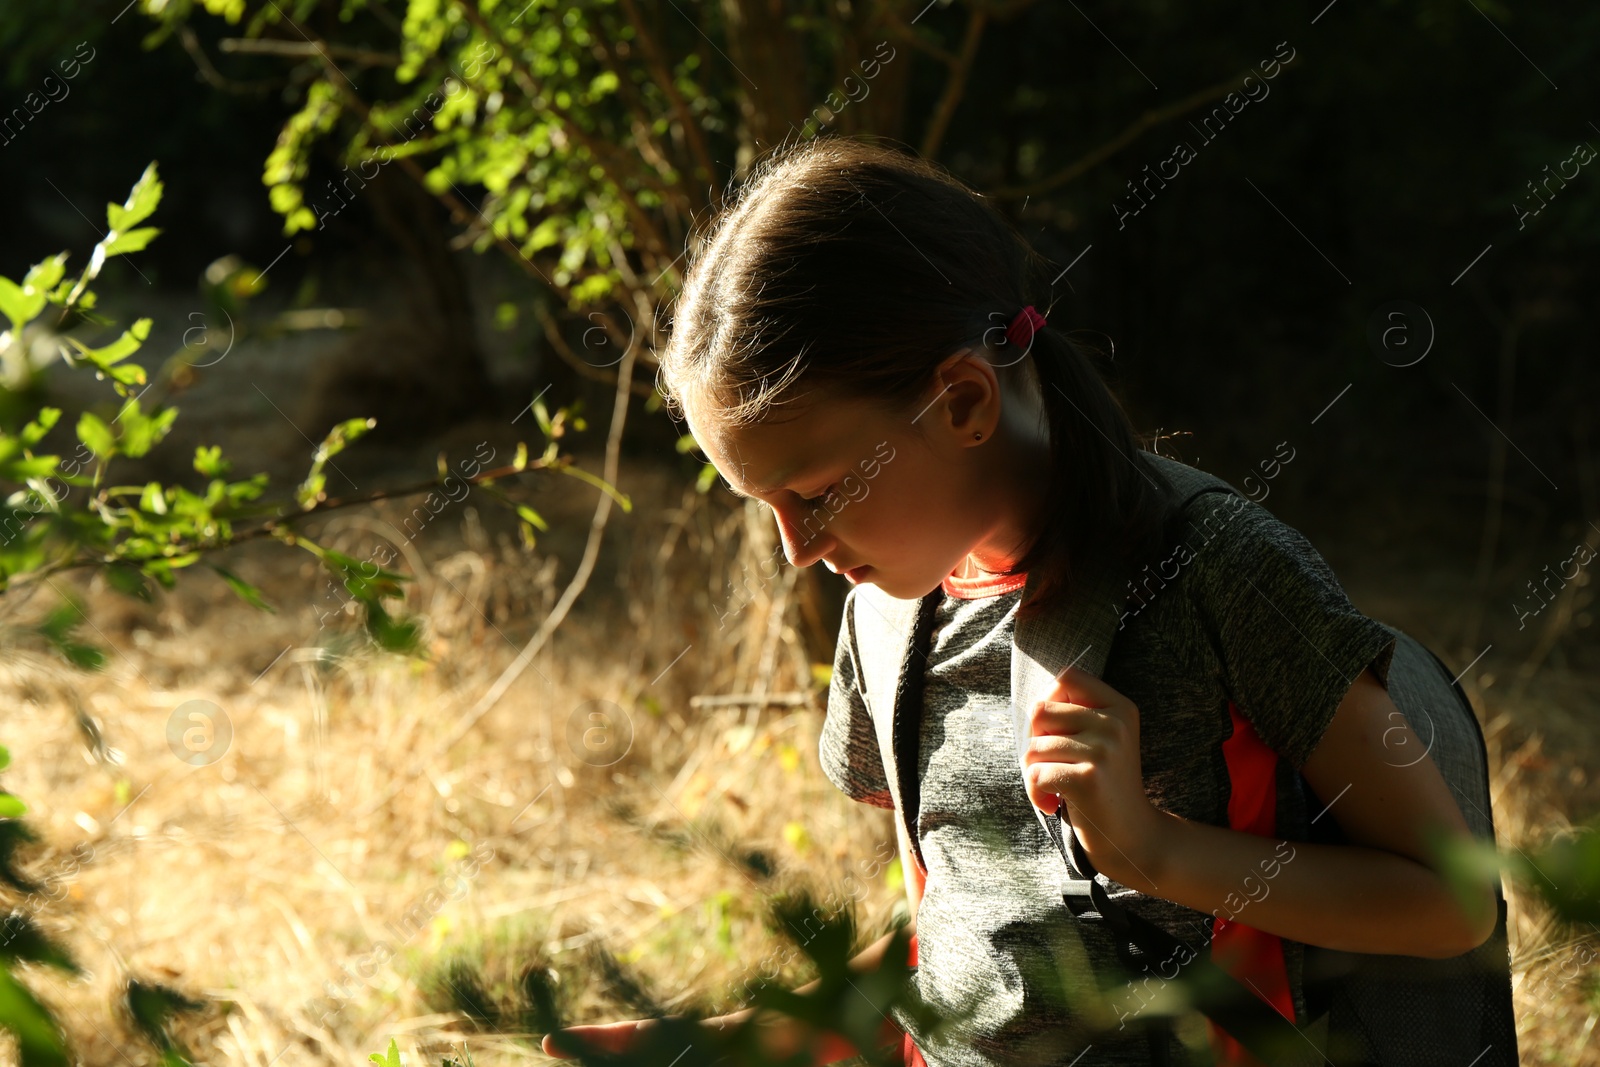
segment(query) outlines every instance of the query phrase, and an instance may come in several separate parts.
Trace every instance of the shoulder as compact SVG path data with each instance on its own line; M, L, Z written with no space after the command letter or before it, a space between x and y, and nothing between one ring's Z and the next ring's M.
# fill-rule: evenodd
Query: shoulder
M1209 492L1193 500L1183 509L1180 537L1175 548L1174 562L1189 576L1185 584L1192 594L1228 592L1241 595L1250 588L1269 599L1274 589L1315 584L1342 595L1343 590L1331 567L1305 534L1248 497L1234 492Z

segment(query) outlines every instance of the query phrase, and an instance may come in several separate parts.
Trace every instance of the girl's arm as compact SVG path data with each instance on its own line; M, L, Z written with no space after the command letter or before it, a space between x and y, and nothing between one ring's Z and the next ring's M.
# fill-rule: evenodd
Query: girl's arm
M1100 679L1070 670L1058 690L1074 704L1043 702L1034 714L1033 736L1026 757L1030 797L1044 810L1054 811L1053 793L1065 797L1075 830L1098 870L1128 887L1293 940L1345 951L1443 958L1466 953L1490 937L1497 918L1492 886L1477 886L1468 900L1457 899L1428 843L1430 830L1461 843L1474 840L1453 797L1431 758L1396 767L1394 754L1423 751L1380 682L1369 668L1352 685L1302 772L1326 807L1320 817L1336 818L1351 846L1285 842L1182 818L1154 807L1144 794L1138 770L1137 708Z
M1459 844L1471 844L1473 837L1444 779L1430 758L1399 766L1397 755L1424 751L1410 731L1398 737L1395 724L1404 722L1378 678L1368 668L1355 680L1302 772L1325 807L1319 817L1334 817L1353 845L1283 843L1162 813L1168 830L1148 870L1162 888L1144 890L1225 917L1237 913L1244 924L1287 938L1350 952L1399 954L1438 958L1460 955L1483 943L1493 931L1497 916L1492 887L1479 887L1464 901L1450 887L1427 839L1430 829Z

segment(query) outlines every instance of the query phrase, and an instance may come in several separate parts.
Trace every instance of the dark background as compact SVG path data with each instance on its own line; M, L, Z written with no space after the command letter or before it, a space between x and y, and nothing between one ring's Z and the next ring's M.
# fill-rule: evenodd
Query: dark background
M1596 511L1590 433L1599 393L1595 309L1600 162L1587 165L1521 228L1514 204L1535 205L1530 187L1583 144L1600 149L1595 79L1600 9L1573 3L1521 9L1481 2L1358 5L1344 0L1328 5L1237 4L1203 10L1161 3L1098 7L1033 3L989 24L937 158L979 190L991 190L1044 254L1071 270L1054 290L1051 317L1115 354L1105 367L1143 430L1179 434L1162 448L1238 483L1283 440L1298 452L1274 499L1291 514L1343 514L1380 488L1399 508L1436 507L1475 521L1492 492L1512 528L1564 536ZM0 14L6 107L12 107L83 40L97 52L70 87L0 153L0 195L7 207L0 262L9 277L63 247L80 256L99 235L90 222L156 158L168 188L151 249L111 265L100 289L136 304L142 292L193 293L206 263L232 252L261 267L292 245L273 270L265 305L364 305L403 274L431 293L427 270L407 258L412 231L449 237L449 223L434 204L364 196L324 228L286 241L261 183L262 161L304 92L297 68L275 57L223 55L216 42L242 30L197 12L187 23L227 87L209 82L176 35L148 49L153 22L122 2L62 6L29 0ZM610 391L555 361L524 314L525 340L475 385L472 403L412 418L407 433L438 433L475 411L507 418L547 383L554 403L583 395L590 411L609 411ZM1242 74L1290 47L1295 56L1210 144L1189 125L1211 109L1156 124L1078 179L1024 197L1006 193L1079 159L1145 113ZM912 64L905 105L881 132L916 145L949 75L931 55L903 46L896 62ZM469 299L526 306L544 297L494 250L453 255ZM1128 201L1127 183L1168 156L1180 138L1199 153L1122 228L1112 204ZM658 412L631 420L627 447L697 470L664 447L682 431ZM347 24L319 6L307 24L332 38L381 41L385 24L360 12ZM947 49L959 47L964 6L922 8L918 28ZM720 26L710 4L655 12L688 41ZM727 128L707 132L720 165L732 164L734 147ZM816 97L831 87L837 56L817 55ZM1374 325L1399 324L1389 351L1373 343ZM875 40L845 41L838 51L868 56ZM1402 319L1379 319L1394 301L1408 301ZM337 172L331 150L316 165Z

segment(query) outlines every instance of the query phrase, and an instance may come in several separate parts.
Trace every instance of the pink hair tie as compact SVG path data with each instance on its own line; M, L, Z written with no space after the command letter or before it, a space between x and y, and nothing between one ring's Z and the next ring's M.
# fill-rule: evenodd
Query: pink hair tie
M1031 305L1026 305L1008 325L1006 332L1008 342L1025 348L1030 345L1035 333L1046 324L1046 319Z

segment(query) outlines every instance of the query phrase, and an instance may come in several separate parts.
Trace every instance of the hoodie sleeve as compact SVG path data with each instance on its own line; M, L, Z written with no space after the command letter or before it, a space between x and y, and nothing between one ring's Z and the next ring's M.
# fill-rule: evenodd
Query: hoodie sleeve
M1274 517L1267 509L1243 496L1210 493L1194 505L1186 541L1193 552L1191 580L1187 583L1208 635L1218 652L1224 688L1263 741L1299 770L1317 746L1349 688L1369 665L1386 687L1396 639L1394 630L1355 609L1327 562L1301 533Z

